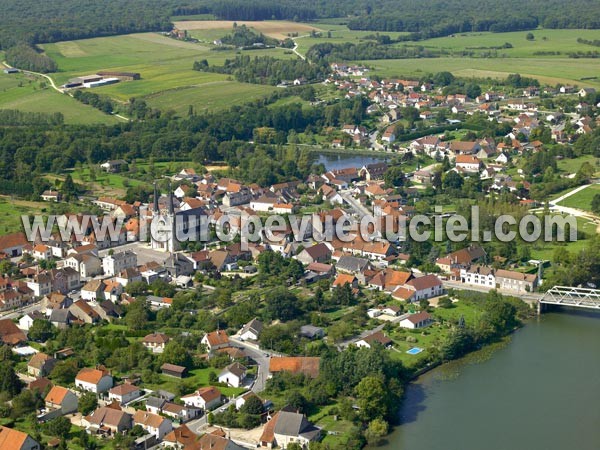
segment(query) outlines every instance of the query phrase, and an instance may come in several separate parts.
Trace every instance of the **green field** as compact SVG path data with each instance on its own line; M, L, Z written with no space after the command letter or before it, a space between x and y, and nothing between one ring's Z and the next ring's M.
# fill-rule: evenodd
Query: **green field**
M547 84L552 85L559 83L586 86L600 87L600 79L582 80L582 78L597 77L600 72L600 61L596 59L546 58L427 58L419 59L381 60L365 61L368 65L374 67L374 73L383 76L396 76L419 77L425 74L443 71L449 71L459 77L493 78L502 79L512 73L519 73L524 76L534 77Z
M209 111L228 107L260 98L271 92L273 88L269 86L240 83L233 81L214 81L199 85L191 86L169 90L145 97L151 106L163 110L172 109L181 115L188 113L189 105L193 105L196 112Z
M558 204L561 206L575 208L587 211L591 211L591 205L593 197L597 194L600 194L600 185L595 184L588 187L565 199Z
M598 170L600 159L597 158L591 155L584 155L577 158L572 159L566 158L561 160L557 162L558 169L564 172L569 173L576 173L585 162L589 163Z
M536 52L561 52L556 57L565 57L567 52L578 51L587 52L596 48L591 46L577 42L577 38L582 38L588 40L600 40L600 30L589 30L571 29L567 30L555 29L532 30L535 39L531 41L526 39L527 31L501 33L481 32L454 34L456 35L419 41L418 44L426 48L441 49L452 51L468 51L481 52L510 43L512 48L497 50L499 55L505 55L509 57L527 58L534 57Z
M64 115L65 123L74 124L81 124L100 123L113 124L119 122L118 118L103 113L98 110L77 101L66 95L61 94L55 91L40 78L23 74L7 75L0 71L0 109L16 109L28 112L55 113L60 112Z
M156 33L142 33L130 35L90 39L49 44L43 46L45 50L59 65L59 72L52 77L61 84L74 77L94 73L100 70L108 70L137 72L141 73L141 80L124 82L109 86L95 88L94 92L108 95L120 101L126 101L133 97L146 97L153 106L163 109L172 109L179 112L187 112L188 105L193 105L197 111L225 107L245 102L271 92L274 88L266 86L257 86L230 81L227 75L212 73L203 73L192 70L193 61L206 58L210 64L222 64L226 58L235 58L236 51L211 51L208 47L199 44L175 40ZM279 49L252 51L256 56L269 55L281 57L291 57Z
M48 205L47 203L39 202L34 202L12 199L6 196L0 196L0 234L6 234L21 231L22 227L21 215L26 215L41 214Z

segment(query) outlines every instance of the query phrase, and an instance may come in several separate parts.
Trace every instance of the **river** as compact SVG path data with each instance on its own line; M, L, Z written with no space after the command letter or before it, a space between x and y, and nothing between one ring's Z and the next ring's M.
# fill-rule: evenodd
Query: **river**
M600 450L600 314L562 311L544 314L515 333L507 344L499 348L482 361L481 354L473 354L463 360L434 369L407 387L406 396L400 411L401 423L388 438L388 442L379 449L394 450L576 450Z

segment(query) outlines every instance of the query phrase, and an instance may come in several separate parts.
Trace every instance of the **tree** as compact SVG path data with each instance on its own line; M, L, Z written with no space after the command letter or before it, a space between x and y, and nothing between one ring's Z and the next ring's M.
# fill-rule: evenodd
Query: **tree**
M11 397L16 395L21 391L22 384L15 372L11 361L5 360L0 363L0 392L5 392Z
M135 330L141 330L145 328L147 324L149 317L149 311L144 297L138 297L135 302L129 305L125 317L125 323L131 328Z
M63 416L64 417L57 417L51 420L45 424L44 428L46 433L50 435L58 437L64 439L68 438L70 431L71 427L71 423L68 418Z
M167 363L173 364L189 368L193 367L192 366L192 357L183 345L178 342L172 339L165 347L165 348L159 359L160 365Z
M419 301L419 305L421 310L425 311L429 308L430 304L428 300L424 298Z
M73 383L78 372L79 372L79 368L76 360L72 359L67 359L69 360L60 361L56 364L54 368L50 374L51 379L58 385L65 385Z
M376 418L370 422L365 432L365 437L369 445L376 446L382 444L382 438L388 434L389 425L386 421L380 418Z
M86 392L79 398L78 403L78 410L83 416L87 415L93 411L98 407L98 402L97 398L95 394L91 392Z
M440 298L438 302L438 306L442 308L448 309L452 307L453 306L453 302L452 301L448 296L443 296L445 297Z
M299 391L295 390L288 395L287 400L287 404L298 411L303 412L307 406L307 402L305 398Z
M55 327L47 320L38 319L34 319L33 323L28 332L28 338L34 341L40 342L44 342L53 337L55 331Z
M392 166L385 172L384 176L385 186L388 187L399 187L404 185L405 181L405 176L400 166Z
M295 294L294 294L284 287L279 287L272 290L266 297L266 306L265 311L269 318L285 321L291 320L297 317L300 312L297 306L298 300Z
M247 414L254 415L260 415L263 411L263 406L262 402L258 396L252 395L246 400L240 409L240 412Z
M595 194L592 200L591 206L592 212L596 214L600 214L600 192L599 194Z
M359 409L359 415L364 422L368 422L376 418L382 418L386 416L387 412L387 398L388 394L382 376L377 376L371 375L362 379L358 384L355 390Z
M526 40L531 41L533 41L535 38L534 34L530 32L526 34Z

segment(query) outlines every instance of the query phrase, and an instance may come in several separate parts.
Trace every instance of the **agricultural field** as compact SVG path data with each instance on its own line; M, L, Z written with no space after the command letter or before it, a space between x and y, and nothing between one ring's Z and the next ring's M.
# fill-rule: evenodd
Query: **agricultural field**
M455 76L464 77L491 78L502 79L512 73L519 73L524 76L535 77L541 82L551 85L559 83L600 88L600 78L596 78L600 72L600 63L598 59L548 58L459 58L455 58L432 58L388 60L377 60L365 61L368 65L374 68L374 73L383 76L397 76L418 77L428 73L433 73L441 71L451 71ZM585 80L583 78L595 78Z
M176 40L154 33L142 33L130 35L89 39L43 45L45 50L59 65L59 73L52 75L57 82L62 84L71 78L104 70L139 72L142 80L118 83L114 85L95 88L94 92L106 94L119 101L125 102L132 97L146 98L152 106L164 109L172 109L178 112L186 112L190 103L198 112L210 108L221 108L245 102L267 94L275 88L267 86L258 86L231 81L227 75L212 73L203 73L192 70L193 61L206 58L210 64L222 64L226 58L235 58L236 51L212 51L204 45ZM253 54L287 57L282 49L253 50Z
M474 51L479 52L487 50L494 50L494 47L499 47L507 43L511 44L512 48L497 49L499 55L515 58L529 58L538 56L551 57L555 56L534 54L540 52L561 52L556 57L565 57L568 52L580 51L584 52L597 50L596 47L577 42L578 37L588 40L595 40L600 39L600 30L562 29L540 29L533 30L534 40L526 40L527 31L501 33L481 32L456 34L450 36L425 40L415 43L426 48L454 51Z
M267 36L282 40L288 37L292 33L298 33L299 35L308 34L312 31L320 31L320 29L309 24L286 21L235 21L215 20L211 21L201 20L199 21L188 21L174 22L175 27L181 30L186 30L191 31L192 36L194 35L193 31L199 30L203 31L208 30L232 30L234 22L238 25L244 25L257 31Z
M190 104L194 107L195 112L197 113L230 107L237 104L254 100L263 97L274 89L270 86L241 83L230 81L212 81L201 85L189 86L171 90L165 91L145 97L150 106L163 110L174 110L177 114L182 115L187 114Z
M60 94L47 85L44 79L29 75L21 74L7 75L0 71L0 109L14 109L29 112L37 112L52 113L59 112L63 114L67 124L84 124L97 123L114 124L120 122L116 117L105 114L98 110L77 101L66 95Z

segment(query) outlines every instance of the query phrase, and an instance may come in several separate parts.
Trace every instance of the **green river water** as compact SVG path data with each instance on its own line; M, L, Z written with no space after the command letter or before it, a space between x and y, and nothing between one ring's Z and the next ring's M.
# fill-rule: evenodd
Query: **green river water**
M401 423L380 449L409 450L433 449L462 450L600 450L600 314L568 311L545 313L515 333L506 344L471 355L461 361L442 366L426 374L407 388L406 396L400 411Z

